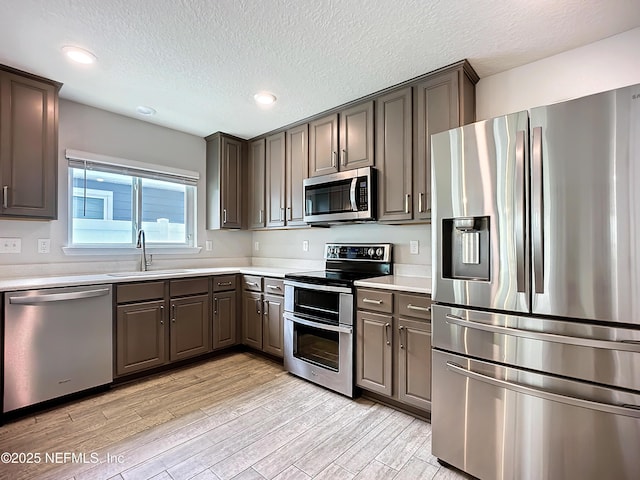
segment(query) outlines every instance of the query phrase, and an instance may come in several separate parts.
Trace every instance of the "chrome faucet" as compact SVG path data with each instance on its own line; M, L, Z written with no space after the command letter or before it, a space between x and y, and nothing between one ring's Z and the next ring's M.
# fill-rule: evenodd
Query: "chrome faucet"
M149 269L147 268L152 262L152 257L153 256L149 255L149 260L147 260L146 250L146 246L145 233L143 229L141 229L138 231L136 248L141 248L140 271L146 271Z

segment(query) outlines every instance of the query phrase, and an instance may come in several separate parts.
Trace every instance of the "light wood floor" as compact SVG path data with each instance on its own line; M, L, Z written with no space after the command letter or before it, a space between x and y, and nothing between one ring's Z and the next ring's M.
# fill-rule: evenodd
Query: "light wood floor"
M109 479L118 480L141 479L167 480L188 479L206 480L321 479L390 479L403 480L468 478L439 465L431 453L431 425L425 422L366 399L351 400L289 375L276 363L249 353L235 353L229 355L118 387L104 393L7 424L0 428L0 452L40 454L40 463L0 464L0 478L13 480L32 479Z

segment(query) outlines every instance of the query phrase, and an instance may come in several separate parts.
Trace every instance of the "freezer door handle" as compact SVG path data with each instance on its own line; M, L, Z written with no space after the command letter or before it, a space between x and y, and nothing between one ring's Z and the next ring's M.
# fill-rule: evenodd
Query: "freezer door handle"
M517 292L526 292L525 257L525 154L525 131L518 131L516 135L516 189L515 193L516 197L515 213L516 229L516 266Z
M65 301L83 299L108 295L110 291L108 288L102 288L100 289L84 290L72 292L60 293L52 293L39 295L23 296L9 296L9 303L11 304L32 305L49 302Z
M494 333L520 337L537 340L595 348L600 348L609 350L626 351L636 353L640 353L640 342L630 341L620 341L604 340L589 338L534 331L483 323L472 320L465 319L448 313L445 317L447 323L478 330Z
M637 406L624 404L625 405L618 405L572 397L503 380L496 378L470 370L447 360L446 365L448 370L466 377L486 383L490 385L524 394L538 397L543 399L562 403L578 407L609 413L631 417L640 418L640 410Z
M542 179L543 181L542 164L542 127L534 127L532 133L532 227L533 257L534 283L535 293L544 293L544 247L543 243L544 235L544 212Z

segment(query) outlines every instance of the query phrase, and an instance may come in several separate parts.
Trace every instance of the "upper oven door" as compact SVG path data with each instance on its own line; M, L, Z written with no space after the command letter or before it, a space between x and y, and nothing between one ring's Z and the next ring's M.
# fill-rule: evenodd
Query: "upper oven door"
M319 177L310 178L303 180L305 206L304 221L308 223L356 220L374 220L374 200L373 191L374 185L372 168L368 167Z
M290 312L299 317L312 319L319 322L332 325L353 325L353 295L351 289L344 287L310 284L301 282L285 281L285 311Z

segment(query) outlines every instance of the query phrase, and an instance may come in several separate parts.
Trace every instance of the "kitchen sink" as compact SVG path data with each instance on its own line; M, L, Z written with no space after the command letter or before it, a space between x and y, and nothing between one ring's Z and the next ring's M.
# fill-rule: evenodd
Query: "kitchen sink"
M140 271L122 272L108 273L107 276L118 277L128 277L143 276L141 277L157 276L173 274L187 273L191 270L183 269L171 269L169 270L160 270Z

